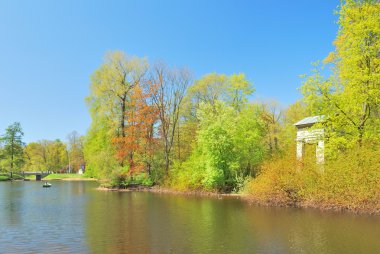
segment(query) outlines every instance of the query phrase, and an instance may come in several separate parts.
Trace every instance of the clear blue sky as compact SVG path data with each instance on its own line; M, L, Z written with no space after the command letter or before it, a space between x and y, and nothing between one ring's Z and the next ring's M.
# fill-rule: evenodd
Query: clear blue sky
M257 90L255 97L274 98L286 106L301 97L297 90L301 83L299 75L309 72L312 62L323 59L333 48L332 42L337 32L336 17L333 13L339 3L339 0L303 0L283 1L277 0L255 1L232 0L144 1L138 0L126 1L39 1L0 0L0 134L4 133L4 129L15 121L21 122L25 135L26 142L44 139L65 139L67 134L74 130L84 135L90 123L90 118L83 98L89 93L89 76L101 63L107 50L124 50L128 55L146 56L150 61L163 60L171 65L185 66L192 70L196 79L209 72L216 72L229 74L243 72L254 84Z

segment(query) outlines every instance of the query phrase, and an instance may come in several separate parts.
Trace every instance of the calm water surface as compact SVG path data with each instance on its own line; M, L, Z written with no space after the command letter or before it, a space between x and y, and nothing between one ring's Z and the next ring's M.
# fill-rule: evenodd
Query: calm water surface
M96 191L97 183L91 182L60 182L56 181L52 188L44 189L41 182L0 182L0 253L235 253L380 253L380 217L345 214L323 213L311 210L255 207L236 199L221 199L148 193L121 193Z

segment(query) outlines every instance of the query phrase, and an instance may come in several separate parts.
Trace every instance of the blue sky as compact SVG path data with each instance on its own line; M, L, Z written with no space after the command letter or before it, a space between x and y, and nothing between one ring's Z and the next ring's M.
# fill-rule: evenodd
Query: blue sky
M286 106L301 97L297 90L301 83L300 75L310 72L312 62L323 59L333 48L332 44L338 28L334 11L339 4L339 0L296 0L290 1L270 0L262 1L224 0L160 1L156 0L146 1L139 0L131 1L39 1L0 0L0 135L12 122L19 121L24 129L26 142L44 139L65 139L68 133L75 130L84 135L91 121L84 100L89 92L89 77L100 65L106 52L110 50L122 50L129 54L147 58L152 62L164 59L169 65L184 66L192 70L196 79L207 73L214 72L230 74L243 71L256 88L255 98L274 98Z

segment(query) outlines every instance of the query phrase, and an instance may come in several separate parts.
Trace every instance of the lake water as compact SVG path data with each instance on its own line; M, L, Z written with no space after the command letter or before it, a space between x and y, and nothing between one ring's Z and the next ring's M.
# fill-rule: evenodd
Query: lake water
M95 190L97 182L74 182L56 181L51 188L42 188L42 182L0 182L0 253L234 253L380 253L380 217L372 216L357 216L350 214L322 213L318 211L297 209L257 207L233 198L218 199L214 198L136 192L132 193L103 192Z

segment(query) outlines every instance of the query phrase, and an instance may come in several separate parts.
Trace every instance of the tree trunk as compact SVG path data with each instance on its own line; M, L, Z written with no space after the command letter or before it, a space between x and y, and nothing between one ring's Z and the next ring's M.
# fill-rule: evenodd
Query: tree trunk
M125 135L125 118L126 106L125 95L122 100L121 107L121 118L120 123L121 135L124 139Z
M165 147L165 171L168 176L169 174L169 167L170 159L169 157L170 151L168 147L168 145L166 142Z
M125 138L125 122L126 104L126 94L124 94L124 95L121 99L121 114L120 125L121 137ZM124 159L122 159L119 166L124 167Z
M177 139L178 149L178 160L181 161L181 151L180 142L181 144L180 139L180 125L178 121L177 131L178 129L177 135L178 141Z
M11 171L13 171L14 161L14 143L12 138L11 149Z

